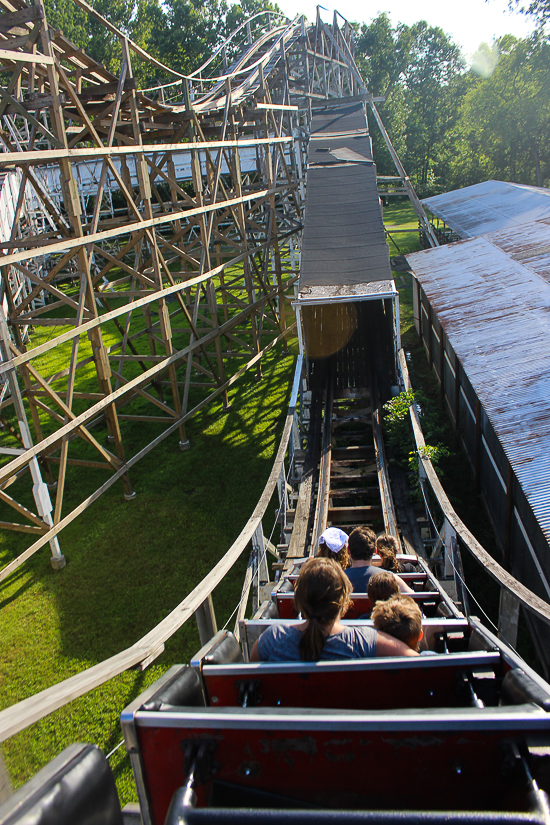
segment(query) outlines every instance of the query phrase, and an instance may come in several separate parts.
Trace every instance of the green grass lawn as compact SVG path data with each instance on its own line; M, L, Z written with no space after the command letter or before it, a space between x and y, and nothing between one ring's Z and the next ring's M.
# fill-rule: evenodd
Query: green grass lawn
M263 359L263 380L256 382L253 372L245 374L230 391L231 409L225 414L217 401L188 422L191 450L181 453L176 432L132 469L131 478L137 497L126 503L120 481L60 534L60 545L67 558L67 568L56 573L50 566L48 545L38 552L0 585L2 640L0 647L0 708L7 707L102 660L133 644L170 612L209 571L235 540L254 508L270 472L286 412L296 354L284 355L278 346ZM166 645L166 651L145 672L129 671L54 713L2 744L2 750L13 785L17 788L72 741L94 742L107 754L121 741L119 715L124 706L174 663L187 662L200 645L195 621L190 619ZM239 601L247 558L246 552L213 594L219 627L223 625ZM107 477L104 471L71 467L68 474L67 510L82 499L82 488L94 489ZM123 747L110 759L123 803L136 799L131 770ZM0 563L2 567L29 545L28 536L0 534ZM153 438L152 428L123 422L125 440L133 448ZM276 503L267 511L263 532L271 533ZM106 429L93 433L106 444Z

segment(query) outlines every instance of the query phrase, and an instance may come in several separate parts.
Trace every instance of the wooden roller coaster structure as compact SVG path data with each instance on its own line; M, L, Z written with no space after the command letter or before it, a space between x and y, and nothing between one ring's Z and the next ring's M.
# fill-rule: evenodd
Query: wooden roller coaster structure
M127 499L134 497L129 471L139 460L170 435L187 449L186 421L216 398L229 405L228 390L247 369L260 372L263 353L296 335L296 323L288 313L299 274L299 254L305 174L304 152L313 101L347 97L368 103L396 165L396 185L410 197L431 244L438 244L355 64L350 26L335 14L330 26L318 18L310 27L302 16L290 22L270 15L254 17L260 32L252 42L250 25L243 24L198 71L186 77L160 64L81 0L74 0L118 38L122 62L119 76L113 75L48 26L43 1L0 0L0 59L4 78L0 91L1 142L0 165L14 182L11 225L2 239L0 333L0 417L11 406L19 426L10 428L0 449L0 500L17 514L18 521L0 523L0 528L29 534L32 544L0 572L2 580L48 543L54 568L65 564L58 534L120 479ZM145 667L163 651L164 642L194 614L205 642L216 628L211 593L251 542L253 547L235 625L243 618L250 590L256 587L268 547L261 522L274 490L279 488L283 526L287 501L285 457L302 449L297 411L302 383L302 359L300 355L288 414L270 479L241 535L203 581L149 634L127 650L0 713L0 741L132 666ZM433 487L451 532L483 563L505 591L550 623L550 608L490 559L454 513L427 458L420 457L423 479ZM64 505L67 471L70 465L105 470L106 481L68 513ZM137 57L174 76L172 103L137 88L131 63ZM159 428L154 439L130 456L122 432L145 422ZM37 512L30 511L12 492L30 479ZM51 338L32 347L32 329L52 328ZM424 443L418 421L411 407L418 448ZM80 439L97 454L79 453L75 440ZM77 383L78 375L86 374L86 392ZM96 432L106 427L109 448ZM406 363L401 352L401 372L408 382ZM59 289L60 281L71 281L71 289ZM228 67L225 55L239 54Z

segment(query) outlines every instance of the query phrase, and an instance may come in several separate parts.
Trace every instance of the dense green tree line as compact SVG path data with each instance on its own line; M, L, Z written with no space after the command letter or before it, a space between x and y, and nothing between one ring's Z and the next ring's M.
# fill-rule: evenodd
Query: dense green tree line
M392 26L386 14L380 14L375 20L358 28L356 56L367 85L374 95L386 97L380 110L388 132L419 193L425 195L473 184L491 178L548 187L550 179L550 44L541 29L529 39L519 40L508 34L490 47L483 43L474 58L471 68L467 68L458 47L439 29L422 21L412 26ZM391 160L373 124L372 130L379 170L383 174L392 174ZM530 9L542 23L550 17L550 0L535 0Z
M149 53L166 65L184 74L188 74L201 65L235 28L250 16L265 10L281 13L278 6L269 0L241 0L231 4L224 0L134 0L91 0L90 4L102 15ZM121 63L121 50L116 36L107 31L101 23L90 17L70 0L44 0L50 25L62 31L66 37L112 71L116 72ZM165 82L173 77L135 58L134 72L142 88L153 82ZM265 23L265 16L252 24L252 35L259 24Z
M550 17L550 0L533 0L524 11L539 21L539 30L531 39L519 40L508 34L490 47L483 43L468 69L459 49L440 28L430 26L423 20L411 26L400 24L393 26L386 14L380 14L369 23L356 24L356 59L370 91L385 100L378 105L389 134L420 195L436 193L493 178L546 187L550 182L550 45L543 26ZM161 62L188 75L205 61L235 27L256 11L267 9L280 12L275 3L261 0L241 0L231 3L226 0L91 0L97 10ZM117 39L70 0L46 0L49 21L72 41L114 72L119 68L121 54ZM142 87L172 79L165 73L136 58L134 70ZM393 164L375 125L371 125L380 174L393 174Z

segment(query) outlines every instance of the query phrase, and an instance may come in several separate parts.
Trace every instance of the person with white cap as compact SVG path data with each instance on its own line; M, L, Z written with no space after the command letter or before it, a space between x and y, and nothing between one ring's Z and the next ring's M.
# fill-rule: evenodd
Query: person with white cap
M331 558L338 563L343 570L350 566L350 561L348 551L348 535L343 531L336 527L329 527L323 532L319 538L319 549L317 555L318 557Z

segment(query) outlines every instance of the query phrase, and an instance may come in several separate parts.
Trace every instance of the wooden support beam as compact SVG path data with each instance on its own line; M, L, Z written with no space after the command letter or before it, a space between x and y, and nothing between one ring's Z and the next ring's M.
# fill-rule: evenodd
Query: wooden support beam
M504 588L501 588L500 595L498 630L498 637L515 649L517 644L517 640L519 620L519 613L520 603L514 595Z
M203 603L199 606L195 612L201 646L206 645L213 637L217 631L217 627L214 608L211 594L209 594Z

